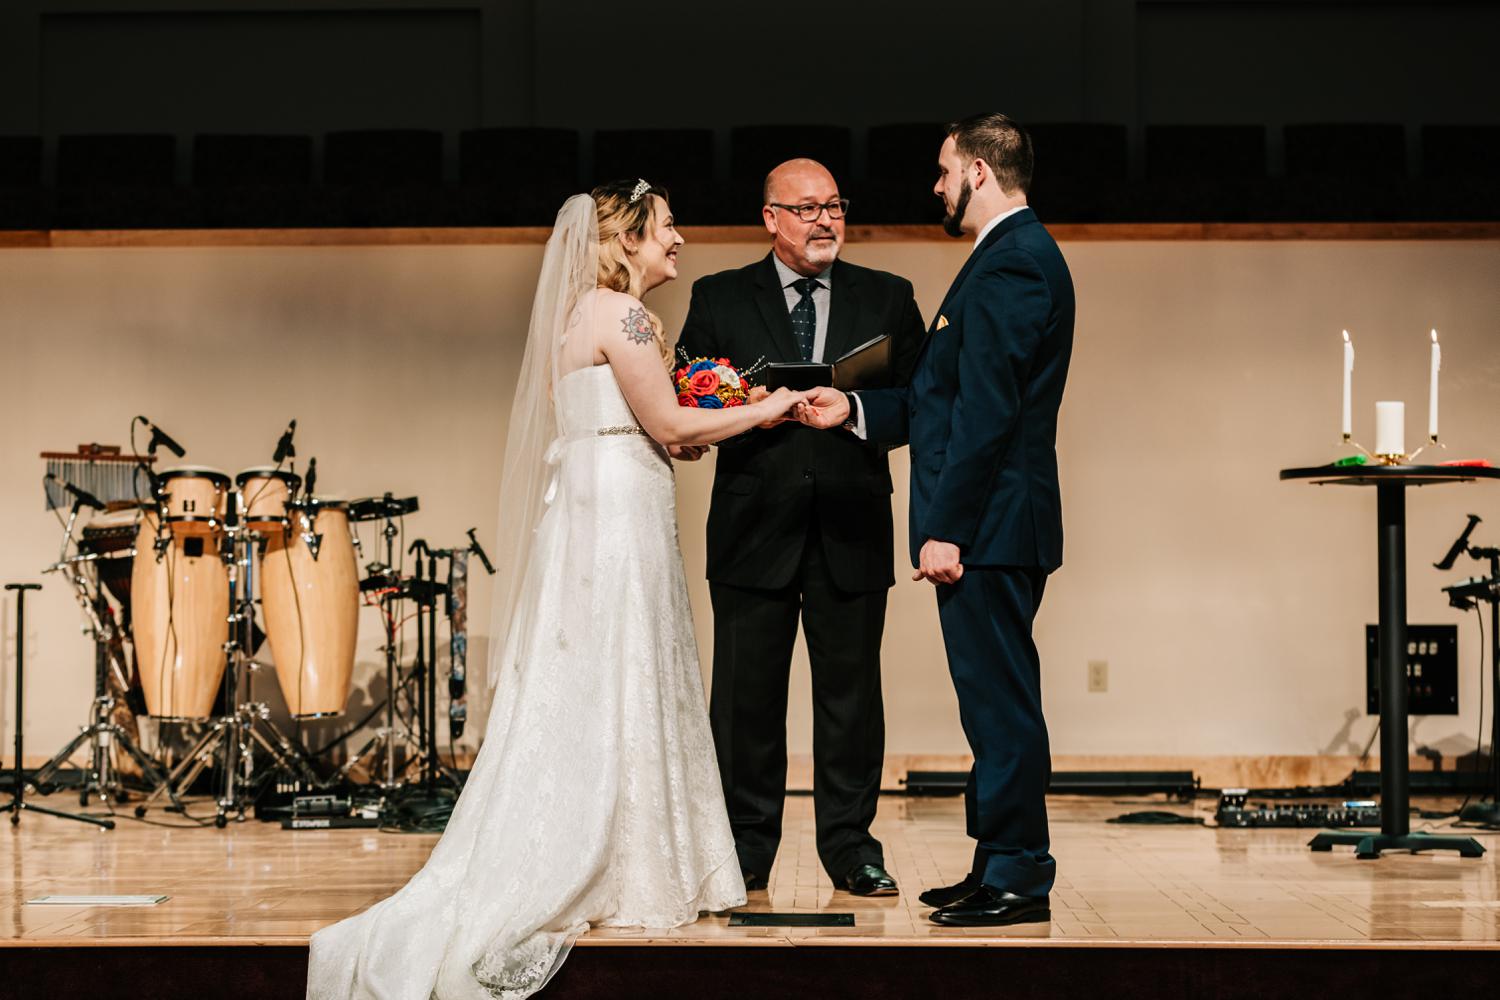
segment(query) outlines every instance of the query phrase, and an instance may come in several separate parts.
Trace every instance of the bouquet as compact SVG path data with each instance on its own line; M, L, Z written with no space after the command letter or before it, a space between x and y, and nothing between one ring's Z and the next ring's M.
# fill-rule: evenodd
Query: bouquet
M707 358L688 359L684 356L684 363L672 373L679 406L718 409L745 405L750 386L748 375L754 372L741 373L728 358L711 359Z

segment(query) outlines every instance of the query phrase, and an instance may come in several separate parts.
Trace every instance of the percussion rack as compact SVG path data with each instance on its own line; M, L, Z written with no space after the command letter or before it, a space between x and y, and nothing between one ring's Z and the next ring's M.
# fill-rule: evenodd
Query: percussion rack
M90 746L88 767L81 768L80 804L86 806L93 793L109 807L125 799L122 780L115 763L113 747L119 746L141 769L143 779L154 786L163 777L149 756L142 750L133 734L113 719L118 702L110 690L110 676L113 671L123 692L130 689L130 678L116 652L122 639L121 628L98 577L98 561L119 556L102 552L82 553L73 533L83 506L106 509L96 492L113 501L123 501L135 488L136 469L149 467L156 455L122 454L120 446L80 443L76 452L41 452L40 457L48 463L44 481L49 510L62 506L57 499L71 495L73 499L64 530L58 560L42 572L62 574L85 616L84 630L95 646L94 692L88 724L33 774L32 784L40 790L52 790L52 782L85 742ZM85 570L95 568L92 577ZM181 805L174 794L173 804Z
M409 726L398 730L396 711L399 671L398 624L393 611L396 604L408 596L395 570L396 550L395 540L401 531L396 522L401 518L420 509L417 497L398 499L386 492L385 497L359 502L351 506L351 521L383 520L381 532L385 545L385 562L367 568L370 574L360 587L365 590L378 590L384 636L384 654L387 689L384 725L338 770L338 778L344 780L367 756L378 755L380 771L370 768L368 772L387 795L405 786L405 775L424 753L424 748L412 735ZM414 752L398 770L396 763L397 749L401 745Z

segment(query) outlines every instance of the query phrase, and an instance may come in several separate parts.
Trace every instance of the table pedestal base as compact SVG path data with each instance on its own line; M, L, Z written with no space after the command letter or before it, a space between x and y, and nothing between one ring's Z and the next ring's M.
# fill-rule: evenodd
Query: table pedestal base
M1471 837L1416 833L1400 834L1345 832L1324 832L1316 835L1308 844L1313 851L1331 851L1334 845L1351 845L1355 847L1355 856L1360 859L1378 859L1382 851L1406 851L1414 853L1432 850L1456 850L1464 858L1478 858L1484 854L1484 847Z

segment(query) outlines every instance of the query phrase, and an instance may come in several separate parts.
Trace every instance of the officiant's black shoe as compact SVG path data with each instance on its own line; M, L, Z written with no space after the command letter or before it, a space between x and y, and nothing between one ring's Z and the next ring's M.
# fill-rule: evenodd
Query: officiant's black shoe
M922 904L936 908L947 907L966 898L980 888L982 884L981 880L972 873L960 882L950 886L933 888L923 891L919 896L919 900Z
M742 870L746 892L764 890L768 888L768 877L748 870Z
M930 920L941 925L971 927L1050 922L1050 897L1024 897L982 885L965 899L935 911L928 916Z
M856 867L847 874L844 881L844 887L853 895L869 897L894 896L900 893L896 882L883 867L877 864L864 864Z

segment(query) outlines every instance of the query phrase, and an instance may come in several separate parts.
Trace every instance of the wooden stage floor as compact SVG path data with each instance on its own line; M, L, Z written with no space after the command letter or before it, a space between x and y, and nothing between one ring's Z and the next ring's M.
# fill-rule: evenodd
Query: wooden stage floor
M725 915L707 916L691 926L669 930L606 930L589 933L579 946L998 946L1110 945L1500 950L1500 839L1477 833L1488 852L1479 860L1462 860L1452 853L1396 854L1373 861L1357 861L1347 847L1322 854L1307 850L1308 829L1248 830L1109 824L1107 819L1129 811L1167 808L1211 817L1212 799L1190 806L1164 806L1159 800L1051 799L1052 832L1059 871L1051 924L1005 929L950 929L931 924L916 897L921 888L954 882L967 871L969 852L959 798L883 797L875 831L886 846L888 866L904 890L899 897L869 900L835 892L816 862L810 797L796 795L788 800L785 843L768 891L752 893L747 910L853 912L853 928L728 928ZM252 820L229 828L146 825L123 814L109 833L35 813L23 816L20 826L0 825L0 944L6 947L304 945L312 931L371 905L400 886L423 862L436 837L356 830L288 831ZM47 894L140 894L165 893L171 899L150 908L92 908L31 905L26 901ZM60 795L41 803L69 809L77 800ZM182 817L154 813L161 823L183 824ZM1445 828L1414 819L1414 829Z

